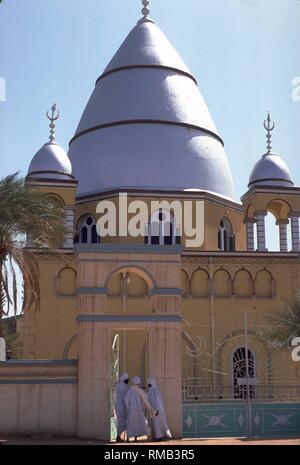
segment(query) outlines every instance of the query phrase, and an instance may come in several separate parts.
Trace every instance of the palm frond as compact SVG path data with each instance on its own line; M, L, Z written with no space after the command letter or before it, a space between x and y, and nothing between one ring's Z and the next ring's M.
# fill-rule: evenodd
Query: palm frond
M40 304L39 271L38 261L35 255L23 247L28 239L36 247L40 247L49 252L56 250L62 246L65 231L64 226L65 211L62 205L58 202L44 194L30 188L22 178L15 173L0 180L0 318L9 312L12 305L16 315L17 311L18 291L17 275L15 267L19 268L23 278L24 295L23 302L23 309L38 309Z
M268 340L272 342L286 347L290 347L291 338L299 337L300 333L300 295L298 291L295 301L291 304L285 303L282 308L278 315L274 316L270 316L269 321L269 325L265 332L265 336Z

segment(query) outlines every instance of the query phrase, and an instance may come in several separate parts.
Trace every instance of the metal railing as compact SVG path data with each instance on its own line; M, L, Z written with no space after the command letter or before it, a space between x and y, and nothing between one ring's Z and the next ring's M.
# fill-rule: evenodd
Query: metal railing
M183 403L190 403L231 402L245 401L247 395L246 386L243 385L237 386L204 385L197 382L197 380L189 380L183 383L182 389ZM249 384L250 400L254 402L282 402L289 403L300 402L300 385L284 385L253 385Z

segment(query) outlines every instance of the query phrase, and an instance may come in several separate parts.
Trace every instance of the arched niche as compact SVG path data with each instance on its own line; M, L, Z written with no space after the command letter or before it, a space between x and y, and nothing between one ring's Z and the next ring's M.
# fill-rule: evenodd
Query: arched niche
M122 313L133 314L147 314L151 313L151 308L150 289L154 289L154 282L149 274L144 270L134 267L122 267L112 272L107 279L105 287L108 289L107 300L107 312L110 314L118 314Z
M143 277L136 273L130 271L126 273L126 290L128 297L143 297L148 294L148 287L147 283Z
M68 267L64 267L59 273L57 279L57 292L59 296L69 297L71 296L75 296L76 294L76 283L77 275L76 271L72 268Z
M63 359L66 360L74 360L78 359L78 336L76 332L70 339L69 339L64 348L63 355Z
M107 287L108 291L107 293L108 297L120 297L122 294L122 274L120 273L118 273L113 276L112 277L109 282Z
M268 270L264 269L259 271L256 275L255 280L255 295L259 298L272 298L273 296L273 292L274 282L272 274L268 271Z
M143 297L148 294L148 287L147 283L143 277L136 273L127 271L123 271L125 272L115 274L110 280L108 284L108 297L119 297L125 294L128 297Z
M191 293L193 297L208 297L209 295L210 288L209 279L209 275L207 271L203 269L198 269L196 270L195 270L192 276L191 283Z
M241 298L250 298L252 294L252 277L249 271L245 270L246 269L242 269L237 271L235 275L234 282L234 293L236 297Z
M213 282L213 293L216 298L227 298L231 297L231 278L229 274L226 270L222 269L219 270L218 270L214 273Z

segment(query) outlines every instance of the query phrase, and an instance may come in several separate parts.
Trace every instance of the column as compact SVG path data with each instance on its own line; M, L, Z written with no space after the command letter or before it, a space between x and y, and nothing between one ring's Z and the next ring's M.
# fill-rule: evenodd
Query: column
M66 206L65 209L65 230L64 247L67 248L73 248L74 242L74 209L75 208Z
M158 323L156 327L150 330L149 339L149 375L155 377L160 388L164 399L167 415L168 422L173 438L182 438L182 379L181 348L182 330L181 323Z
M105 441L110 441L110 387L111 365L111 335L110 328L104 323L87 321L83 318L79 323L79 355L78 378L78 428L77 433L79 438L94 439Z
M280 251L282 252L286 252L288 251L287 232L287 225L289 224L289 220L285 219L280 219L276 221L276 225L280 226L279 227L280 247Z
M245 221L246 226L247 240L247 251L252 252L254 252L254 225L256 222L256 220L255 219L247 218Z
M256 211L255 215L257 222L257 251L261 252L265 252L269 250L266 247L265 223L265 217L268 213L265 211Z
M290 213L291 222L291 226L292 244L292 251L296 252L300 252L300 238L299 221L300 213Z

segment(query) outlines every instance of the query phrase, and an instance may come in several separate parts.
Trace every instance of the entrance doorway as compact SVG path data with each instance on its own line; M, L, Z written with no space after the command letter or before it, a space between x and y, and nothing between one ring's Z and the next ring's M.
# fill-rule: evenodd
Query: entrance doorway
M146 389L147 385L147 379L149 375L149 350L148 331L144 330L116 330L112 332L111 347L112 355L110 391L111 431L111 440L116 439L116 431L114 417L114 397L115 387L122 373L128 373L131 381L133 376L139 376L141 379L141 386ZM131 383L129 380L129 387Z

